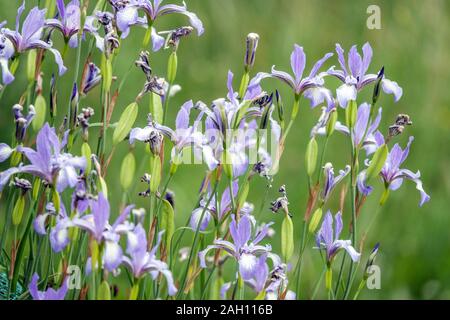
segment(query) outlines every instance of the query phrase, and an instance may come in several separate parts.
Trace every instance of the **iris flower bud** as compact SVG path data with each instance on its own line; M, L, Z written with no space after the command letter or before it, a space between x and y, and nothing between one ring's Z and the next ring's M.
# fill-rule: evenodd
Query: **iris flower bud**
M375 84L373 93L372 104L375 105L378 99L380 94L381 82L384 76L384 67L382 67L378 74L378 76Z
M247 35L246 42L246 53L244 63L246 71L247 70L253 67L257 48L259 39L259 35L255 33L250 33Z

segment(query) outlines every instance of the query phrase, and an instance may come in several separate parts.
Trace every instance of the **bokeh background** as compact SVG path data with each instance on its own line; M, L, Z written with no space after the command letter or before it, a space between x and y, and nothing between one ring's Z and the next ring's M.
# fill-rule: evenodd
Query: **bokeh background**
M450 3L444 0L422 1L369 1L227 0L188 0L186 5L204 21L205 31L203 37L192 36L180 46L177 82L183 89L170 103L170 118L173 123L178 107L187 99L200 100L208 103L226 93L226 76L229 68L239 80L241 75L246 35L251 31L261 35L254 71L268 71L274 63L280 70L288 70L290 54L294 43L302 44L307 55L308 70L325 52L333 52L335 43L340 43L347 51L354 43L360 47L368 40L374 49L374 56L370 70L373 74L385 65L387 77L398 82L403 87L404 95L396 105L391 96L382 95L379 103L384 111L382 127L387 128L399 113L409 113L414 123L398 140L404 147L410 134L416 138L405 166L414 171L420 169L425 187L433 199L422 208L418 208L419 196L413 183L406 182L402 188L392 193L367 239L367 245L382 244L377 263L382 271L381 290L365 290L360 297L371 299L450 299L450 216L448 210L450 190L450 99L448 92L450 80ZM310 130L320 114L319 108L312 110L303 100L301 114L289 137L278 175L275 177L269 199L276 199L278 186L286 183L290 204L296 226L296 237L300 240L300 224L306 205L307 186L304 168L304 152ZM131 36L125 40L115 67L115 75L120 79L129 69L133 68L118 101L113 119L117 119L124 107L134 99L144 84L144 76L133 64L139 52L144 30L135 29ZM198 190L205 168L201 166L185 166L180 168L170 187L176 193L176 208L177 226L184 224L198 196ZM21 64L14 86L6 89L0 108L0 140L7 143L11 140L13 132L11 108L26 89L25 63ZM123 193L117 180L122 158L129 149L124 142L118 149L110 167L107 179L111 196L112 208L119 205ZM302 298L309 297L321 271L317 252L310 249L306 256ZM65 59L69 72L58 80L59 116L65 113L73 75L75 53L71 50ZM326 158L340 170L348 161L346 140L335 133L329 144ZM13 28L16 10L22 1L0 1L0 20L7 19L9 27ZM369 30L366 25L368 5L377 4L381 10L382 30ZM156 26L161 31L187 23L185 16L172 16L159 19ZM361 215L360 230L368 222L375 211L379 190L367 202ZM168 52L161 52L152 56L152 66L156 74L165 76ZM259 208L267 183L261 179L251 187L250 199ZM94 118L100 120L99 89L82 102L82 107L91 105L97 112ZM275 81L267 80L266 89L280 89L288 109L292 101L286 87ZM134 195L144 187L137 178L144 172L136 172L136 189L126 191L139 206L145 206L145 202ZM53 58L45 61L44 71L46 75L44 90L48 90L48 78L55 69ZM275 221L278 230L282 218L265 209L260 218L265 221ZM136 153L137 161L146 161L144 149L138 146ZM145 125L146 105L141 108L138 124ZM279 232L272 241L275 252L279 250ZM330 207L334 213L338 207L337 193ZM361 99L371 97L371 89L363 92ZM350 214L347 204L343 214L347 222ZM26 0L28 9L39 1ZM330 87L335 87L338 83L329 78ZM338 63L334 57L325 67ZM99 64L97 52L92 59ZM55 39L55 46L61 48L61 43Z

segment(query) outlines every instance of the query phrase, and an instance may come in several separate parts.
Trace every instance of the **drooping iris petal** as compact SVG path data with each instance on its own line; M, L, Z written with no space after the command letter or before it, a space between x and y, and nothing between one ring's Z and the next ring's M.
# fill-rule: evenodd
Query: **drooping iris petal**
M357 90L355 86L353 85L343 84L338 88L336 89L337 99L339 104L342 108L346 108L348 104L349 101L355 101L357 96Z
M402 97L403 91L401 87L399 86L397 82L384 78L381 82L382 88L385 93L394 95L394 100L397 102Z

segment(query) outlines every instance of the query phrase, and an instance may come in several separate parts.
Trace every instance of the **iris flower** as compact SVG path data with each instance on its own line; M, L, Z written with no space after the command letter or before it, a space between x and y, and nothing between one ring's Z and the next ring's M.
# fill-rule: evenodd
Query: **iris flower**
M271 246L269 245L263 246L258 244L266 236L271 223L265 225L265 227L258 233L252 236L252 229L255 229L252 221L249 215L243 215L237 223L234 215L232 215L232 221L229 228L233 242L220 239L214 240L214 244L206 247L203 251L199 252L200 265L202 268L206 268L206 254L213 249L219 249L223 250L236 259L239 265L239 272L243 280L251 279L257 271L258 273L258 257L263 254L267 253L271 251Z
M51 201L46 206L46 212L38 215L34 221L33 226L35 231L40 235L47 235L46 222L49 216L56 216L56 223L54 227L50 230L50 235L49 237L52 250L57 253L60 252L66 248L70 241L68 228L75 226L74 225L68 216L65 208L62 202L58 213Z
M177 114L176 121L175 130L163 125L158 124L151 119L146 127L142 128L134 128L131 130L129 139L130 145L136 141L140 141L150 143L152 149L159 149L158 145L160 144L160 135L162 134L171 140L174 145L171 154L171 158L174 163L179 163L184 150L189 147L192 147L196 156L204 152L205 156L204 158L209 169L213 169L217 164L213 158L207 156L212 152L205 150L210 148L205 143L205 139L202 133L197 130L202 118L203 112L198 116L193 125L189 125L190 112L194 106L192 100L191 100L184 103Z
M352 246L350 240L339 240L340 235L342 231L343 226L342 217L340 212L337 213L334 219L335 228L333 231L333 217L330 211L328 211L323 221L320 229L316 237L317 248L326 250L326 259L328 263L331 263L333 259L336 255L340 249L344 249L350 255L351 259L355 262L359 261L360 255Z
M58 50L54 49L50 44L42 40L41 41L45 25L45 19L46 9L40 10L35 6L28 14L24 21L20 29L20 19L25 8L25 2L19 7L16 19L16 27L14 31L4 27L1 32L12 44L17 55L31 49L44 49L50 51L54 56L59 69L59 74L61 75L65 73L67 69L64 65L61 55Z
M149 272L153 279L156 279L160 273L165 277L167 282L169 295L174 296L177 292L177 288L175 287L172 274L166 263L156 258L156 253L158 250L164 230L159 233L156 245L149 252L147 249L148 244L144 228L139 223L132 231L128 232L127 251L126 249L127 255L123 256L123 263L127 266L137 280Z
M57 0L56 3L59 15L58 16L59 19L47 19L45 23L46 27L53 28L61 32L66 42L68 42L70 47L75 48L78 44L77 33L79 32L81 23L81 17L80 4L79 0L73 0L68 3L67 6L64 4L64 0Z
M2 81L4 85L7 85L14 81L15 77L11 72L9 68L9 60L13 57L15 52L14 47L12 43L9 39L4 36L0 33L0 66L2 70ZM3 21L5 22L0 23L0 29L3 28L7 21Z
M100 192L97 200L92 199L90 202L91 213L80 218L74 218L72 223L76 226L90 233L93 238L99 243L105 243L105 248L103 256L103 262L106 269L113 272L122 262L123 253L119 244L120 236L131 230L132 225L126 221L134 205L127 206L121 213L112 226L109 222L110 214L110 206L108 201L103 194Z
M339 182L346 176L347 176L351 169L349 165L346 166L344 170L340 170L338 175L334 177L334 171L333 166L331 163L327 163L324 167L324 173L325 181L323 189L323 195L322 195L324 202L327 201L331 193Z
M68 187L74 188L78 181L78 177L77 170L84 170L86 166L86 159L83 157L76 157L68 153L64 153L63 149L67 143L67 131L62 141L60 141L54 129L46 123L38 133L36 141L36 150L26 147L18 147L18 151L24 154L31 164L12 168L0 173L0 191L4 187L9 180L10 176L18 172L27 173L36 176L44 180L51 185L55 184L56 189L59 193L63 191Z
M372 59L373 52L369 43L365 43L362 48L363 56L358 53L356 45L352 46L348 54L347 65L344 55L344 51L340 45L336 43L336 51L339 63L342 70L335 70L333 65L327 72L328 74L336 77L344 83L343 85L336 89L337 99L341 107L346 108L349 101L356 100L357 93L366 86L376 81L379 75L375 74L366 74ZM403 92L401 87L397 83L386 78L383 75L383 79L381 81L381 85L384 92L388 94L393 94L396 102L401 98Z
M196 29L199 36L204 32L203 24L196 14L188 11L185 3L181 6L172 4L162 5L161 6L162 0L131 0L128 4L122 5L116 5L120 1L112 0L113 5L116 10L116 19L118 28L122 33L122 37L126 37L128 35L130 27L134 25L142 25L145 23L152 25L158 17L169 14L176 13L182 14L188 17L189 20L192 27ZM153 45L153 50L156 51L160 50L164 44L165 39L159 35L152 26L151 34ZM147 19L138 16L138 10L142 10L145 14Z
M64 300L65 297L68 291L67 281L64 280L62 286L58 289L56 290L52 288L50 288L45 291L39 291L38 288L39 275L36 272L33 276L28 288L31 296L34 300Z
M407 158L409 153L411 143L414 139L414 137L410 137L407 145L404 151L397 143L393 146L388 155L385 163L380 173L381 177L390 190L396 190L401 187L404 180L405 179L413 181L416 185L416 189L420 192L421 198L419 204L421 206L430 200L430 196L424 191L421 179L420 180L421 175L419 170L415 173L407 169L399 168ZM365 178L365 171L363 171L358 177L358 188L364 195L368 195L372 190L371 186L366 185ZM384 140L380 134L378 142L380 144L384 144Z
M210 203L206 209L205 208L207 199L212 196L210 195L211 189L209 185L209 192L200 202L199 207L193 210L191 214L190 223L190 227L195 230L197 229L199 221L201 218L203 212L205 210L199 230L204 231L208 226L211 219L212 215L215 215L220 222L225 215L225 214L230 211L231 205L230 188L226 188L223 193L219 203L219 208L217 208L216 200L214 194L212 197ZM233 198L237 197L239 185L238 184L238 180L233 180Z
M293 52L291 54L291 67L293 74L293 76L285 72L276 70L274 65L270 73L259 72L248 86L252 88L266 78L275 78L280 80L290 86L296 95L303 95L310 100L311 107L315 107L323 102L327 102L329 108L335 107L331 93L331 92L323 87L324 81L322 75L318 73L323 64L334 54L328 53L314 65L309 75L304 78L304 72L306 64L306 56L302 47L296 44L295 43Z
M375 140L378 133L377 129L381 120L382 110L381 106L378 110L377 116L370 122L371 105L367 103L362 103L359 107L357 113L356 121L354 127L351 132L348 127L337 121L335 127L336 130L343 133L347 135L351 135L354 146L360 146L364 148L368 154L375 152L377 148ZM326 123L323 123L321 128L316 130L317 133L323 135L326 133Z

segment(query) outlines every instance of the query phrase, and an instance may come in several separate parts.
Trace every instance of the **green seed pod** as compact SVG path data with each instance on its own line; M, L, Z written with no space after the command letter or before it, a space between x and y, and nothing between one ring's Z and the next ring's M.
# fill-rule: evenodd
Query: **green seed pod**
M176 51L173 51L170 55L168 61L167 77L168 82L172 84L175 80L176 78L178 62L177 55Z
M128 190L128 189L131 185L132 184L135 173L135 158L132 152L129 152L125 157L123 160L121 167L120 176L120 182L123 189L124 190Z
M164 241L166 249L166 251L170 250L172 237L174 233L175 229L175 220L173 207L171 205L167 200L163 199L162 202L162 213L161 226L161 230L165 230L164 237Z
M309 231L310 233L314 233L316 230L321 220L322 216L323 213L322 208L317 208L313 214L309 225Z
M100 285L97 292L97 299L100 300L111 300L111 292L110 287L107 281L105 280L103 280Z
M59 213L60 211L60 196L56 189L54 188L52 188L52 201L54 205L56 212Z
M245 180L244 184L241 189L238 196L238 208L242 208L247 198L249 192L250 186L250 184L248 180Z
M354 127L356 121L357 115L357 109L358 109L356 101L352 100L351 99L348 103L346 110L345 108L346 123L347 127L351 129L352 128Z
M86 160L86 167L85 174L88 175L91 171L92 167L91 156L92 154L91 149L88 143L86 142L84 142L81 147L81 152L82 156L84 156Z
M137 300L139 292L139 283L135 283L131 289L129 297L129 300Z
M162 123L163 121L163 108L161 96L160 96L153 92L151 92L150 95L150 112L152 116L153 120L154 120L158 123Z
M102 81L103 79L102 86L104 92L109 92L112 84L113 73L112 70L112 65L111 60L102 55L101 65Z
M35 178L37 179L34 179L32 191L32 196L33 200L37 201L40 189L41 184L41 180L39 178Z
M386 144L382 145L384 146L379 147L377 151L375 153L366 172L366 180L368 181L377 176L381 171L386 161L389 152Z
M36 114L32 122L32 127L35 132L39 131L43 125L45 121L46 117L46 101L44 97L40 94L36 97L36 98L34 106Z
M107 185L104 179L100 176L97 181L97 187L104 195L106 199L108 196L108 190Z
M224 171L227 177L231 179L233 176L233 169L232 165L231 156L228 150L225 150L222 154L222 162Z
M27 62L27 78L29 82L33 82L35 80L36 72L36 60L37 54L36 49L35 49L28 51Z
M314 137L312 137L307 146L306 152L305 155L305 164L307 173L310 177L313 175L316 168L318 153L318 146L317 142Z
M293 224L292 220L289 216L287 213L282 223L281 232L281 250L283 259L286 263L290 259L293 253L294 249L294 235Z
M49 18L49 19L54 17L56 8L56 0L46 0L45 5L46 10L47 8L47 12L46 17Z
M129 133L137 117L138 113L138 105L135 101L127 106L121 115L113 134L113 145L117 145L120 142L124 140Z
M12 222L14 226L17 226L21 223L23 216L25 205L25 199L24 195L20 195L15 204L12 214Z
M337 110L333 110L330 115L326 127L326 136L329 137L333 134L337 120L338 117Z
M151 170L150 190L152 193L156 193L160 184L161 178L161 162L160 158L157 154L152 161Z

